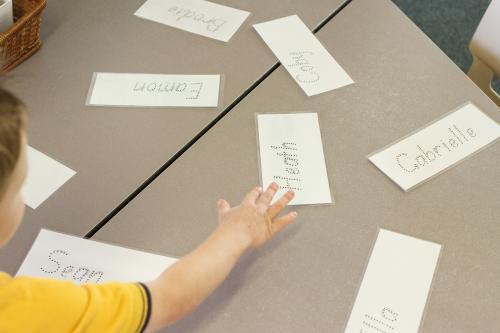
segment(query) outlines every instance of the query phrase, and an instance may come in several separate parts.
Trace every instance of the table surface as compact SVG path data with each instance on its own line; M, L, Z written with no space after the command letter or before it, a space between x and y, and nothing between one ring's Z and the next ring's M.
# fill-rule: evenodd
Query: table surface
M318 38L357 83L331 92L308 98L281 66L174 163L134 200L100 230L93 239L173 256L182 256L206 238L216 225L215 203L221 196L236 205L245 192L260 182L254 117L256 112L314 111L319 114L331 188L337 204L331 206L298 206L299 217L296 222L267 245L245 255L221 287L191 316L172 327L168 332L298 332L342 332L348 318L379 228L384 228L442 244L443 246L421 332L497 332L500 325L500 243L499 239L500 193L500 144L493 145L408 193L402 191L367 160L367 155L419 128L468 101L472 101L496 121L500 120L499 109L407 18L389 1L354 0L317 34Z
M316 0L313 6L302 0L277 1L275 6L264 0L246 1L215 1L236 8L246 10L252 13L228 44L135 17L133 14L145 0L122 1L116 0L109 1L95 0L82 1L50 0L43 17L42 32L43 47L39 52L13 71L6 83L7 87L19 95L27 103L29 114L29 139L32 146L73 169L78 173L36 210L28 209L20 232L0 255L3 269L11 273L15 272L41 227L83 236L101 221L225 109L278 61L253 29L253 24L297 13L312 30L339 8L346 0ZM87 107L85 102L93 72L124 72L182 74L224 74L223 102L219 108L133 108Z

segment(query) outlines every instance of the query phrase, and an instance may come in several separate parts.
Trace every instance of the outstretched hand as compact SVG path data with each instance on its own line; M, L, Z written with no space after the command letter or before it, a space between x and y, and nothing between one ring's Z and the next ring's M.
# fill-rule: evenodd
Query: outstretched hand
M293 221L297 217L297 212L291 212L282 216L278 216L293 198L295 193L289 191L273 204L272 200L279 188L275 182L264 192L258 187L249 192L238 206L231 208L227 201L220 199L218 203L218 216L219 226L202 244L168 268L156 279L147 284L152 296L152 309L150 321L147 328L147 332L156 330L171 324L189 313L195 308L219 286L229 273L240 257L247 249L261 245Z
M282 216L278 216L288 204L294 198L294 194L291 190L284 194L281 198L271 205L272 200L280 186L273 182L264 193L260 187L253 188L245 197L239 205L231 208L228 202L222 199L218 201L218 218L220 227L229 231L235 232L248 247L256 247L261 245L273 237L273 235L281 230L293 221L297 216L297 212L291 212Z

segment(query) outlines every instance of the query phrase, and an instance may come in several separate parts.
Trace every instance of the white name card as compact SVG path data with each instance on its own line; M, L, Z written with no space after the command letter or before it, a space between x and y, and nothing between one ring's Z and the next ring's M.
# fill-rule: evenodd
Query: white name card
M289 114L257 114L261 175L262 185L266 186L275 181L280 187L275 200L287 191L292 189L296 194L290 205L309 204L321 204L332 203L322 144L317 113L291 113Z
M249 12L201 0L147 0L135 13L136 16L207 37L226 42L228 42L235 33L250 14Z
M106 73L94 73L86 105L101 106L171 107L217 107L219 100L220 75L172 75L150 74Z
M431 284L440 253L441 245L381 229L379 233L365 273L345 331L347 333L417 333L419 329Z
M500 135L500 127L496 122L487 116L476 106L469 102L455 111L436 121L422 129L379 151L368 157L371 162L405 191L409 190L433 176L440 173L461 161L468 156L478 151L497 140Z
M19 276L29 276L73 281L77 283L96 283L113 281L130 282L144 282L152 280L159 276L165 269L177 261L177 259L124 248L42 229L16 275Z
M35 209L48 198L72 177L76 174L76 172L28 145L27 152L28 170L27 177L22 189L25 204L34 209Z
M261 37L299 85L308 96L315 95L354 83L351 78L329 53L297 15L294 15L267 22L253 25Z

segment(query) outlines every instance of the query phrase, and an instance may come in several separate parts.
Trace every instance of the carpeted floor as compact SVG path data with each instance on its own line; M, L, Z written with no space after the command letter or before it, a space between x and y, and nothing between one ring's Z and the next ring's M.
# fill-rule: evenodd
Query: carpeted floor
M469 69L472 59L468 47L470 41L483 15L491 0L392 0L407 16L425 33L466 73ZM497 91L500 91L500 80L496 80L494 86Z

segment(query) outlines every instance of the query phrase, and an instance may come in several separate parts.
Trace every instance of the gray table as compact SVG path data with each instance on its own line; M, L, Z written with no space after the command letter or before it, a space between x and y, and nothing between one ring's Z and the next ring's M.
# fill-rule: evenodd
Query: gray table
M276 63L276 59L252 28L252 24L298 13L312 30L343 4L345 0L327 0L315 1L313 6L303 0L275 1L219 1L215 2L252 12L251 16L228 44L137 18L133 14L145 0L122 1L116 0L109 1L95 0L83 1L49 0L42 24L43 47L37 54L13 71L6 85L25 101L29 109L29 133L31 145L78 172L75 176L35 211L28 209L20 234L0 255L1 268L13 273L26 253L41 226L69 233L83 236L102 220L238 97ZM85 107L85 101L92 75L94 71L119 72L201 74L225 74L223 103L219 109L171 108L167 109L113 108Z
M378 229L383 227L444 245L421 332L468 332L497 333L500 326L500 227L499 184L500 144L490 147L427 183L407 193L403 192L368 161L365 156L424 125L469 100L474 102L496 121L500 120L499 109L415 26L389 1L355 0L318 33L319 39L353 78L356 84L308 99L282 67L277 70L102 229L92 239L181 257L209 235L216 225L215 202L222 196L235 205L247 190L259 182L254 112L314 111L319 113L328 170L336 206L298 207L299 219L271 243L245 256L222 286L191 316L171 328L168 332L260 332L265 333L342 332L351 310Z

